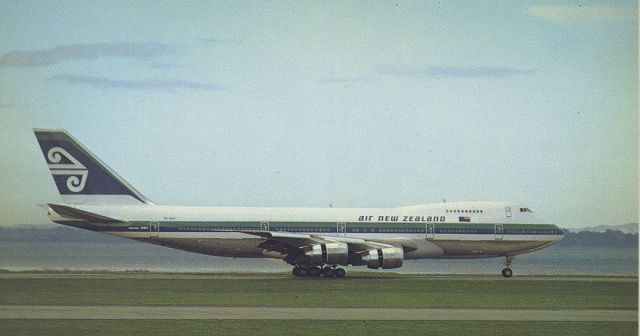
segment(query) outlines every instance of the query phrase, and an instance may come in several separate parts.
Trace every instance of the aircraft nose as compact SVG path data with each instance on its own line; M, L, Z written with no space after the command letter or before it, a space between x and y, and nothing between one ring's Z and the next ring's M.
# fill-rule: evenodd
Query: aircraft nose
M556 233L557 239L558 241L564 239L565 234L563 229L556 225L553 225L554 229Z

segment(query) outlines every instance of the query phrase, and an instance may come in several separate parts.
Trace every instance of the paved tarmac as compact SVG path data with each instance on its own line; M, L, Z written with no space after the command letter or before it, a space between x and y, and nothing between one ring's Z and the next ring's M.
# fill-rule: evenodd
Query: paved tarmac
M452 280L475 281L479 280L490 281L565 281L588 282L638 282L638 277L624 276L537 276L517 275L508 279L498 275L441 275L419 274L388 274L348 273L346 278L339 279L333 278L329 279L321 278L298 278L288 274L260 273L240 274L178 273L157 273L135 272L91 273L30 273L9 272L0 274L0 279L169 279L192 280L202 279L252 280L281 279L285 280L312 281L324 280L333 281L342 281L352 279L408 279L442 280L446 281Z
M578 310L564 309L556 310L534 309L408 309L386 308L286 308L264 307L203 307L181 306L17 306L5 305L0 307L0 319L135 319L176 319L237 320L422 320L445 321L583 321L597 321L638 322L638 314L637 310Z

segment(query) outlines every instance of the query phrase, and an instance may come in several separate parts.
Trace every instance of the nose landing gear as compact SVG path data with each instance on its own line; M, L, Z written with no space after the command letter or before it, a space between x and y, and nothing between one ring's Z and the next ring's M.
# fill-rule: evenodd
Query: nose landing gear
M503 277L508 278L512 276L513 274L513 272L511 268L512 263L515 258L515 256L506 256L505 266L507 266L501 272Z

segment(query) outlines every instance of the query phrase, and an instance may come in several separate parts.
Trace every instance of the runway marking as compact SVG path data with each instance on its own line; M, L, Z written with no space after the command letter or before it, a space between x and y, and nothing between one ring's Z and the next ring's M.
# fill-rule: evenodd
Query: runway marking
M287 308L265 307L222 307L160 306L20 306L2 305L0 309L0 319L102 319L106 320L123 319L144 320L177 319L227 320L408 320L461 321L599 321L638 322L638 310L586 310L564 309L553 310L543 309L410 309L388 308Z

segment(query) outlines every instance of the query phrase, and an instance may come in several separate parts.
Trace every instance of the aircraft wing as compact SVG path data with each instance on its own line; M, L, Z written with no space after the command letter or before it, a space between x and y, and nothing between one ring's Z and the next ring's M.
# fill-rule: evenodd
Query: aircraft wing
M241 230L233 232L239 232L267 238L264 244L271 244L275 243L298 249L307 246L326 242L323 238L310 235L284 232L280 232L256 230Z
M373 249L377 249L393 247L401 247L406 252L415 250L417 247L413 242L407 239L398 239L368 240L357 238L353 238L312 234L303 234L273 231L251 230L241 230L237 231L233 231L268 238L259 246L269 251L276 251L283 254L292 255L299 253L306 247L316 244L323 244L335 242L347 243L350 253L361 254Z

